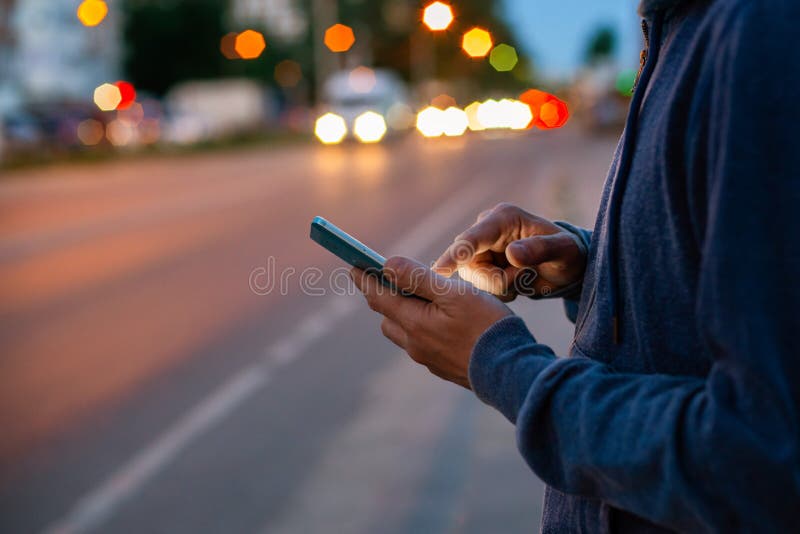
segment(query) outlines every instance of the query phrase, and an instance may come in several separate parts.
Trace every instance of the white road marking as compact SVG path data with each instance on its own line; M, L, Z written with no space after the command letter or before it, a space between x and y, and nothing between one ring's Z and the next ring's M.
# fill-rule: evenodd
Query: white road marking
M274 370L295 360L312 344L332 331L336 325L360 307L356 298L345 296L334 296L323 306L300 322L295 330L266 349L262 359L240 371L226 381L141 451L126 462L106 480L83 496L66 515L45 529L47 534L75 534L88 532L107 521L125 502L135 495L150 481L161 472L191 443L230 414L267 383ZM456 221L476 209L495 184L491 181L478 179L469 186L456 192L434 211L422 220L388 250L410 255L420 255L433 246Z

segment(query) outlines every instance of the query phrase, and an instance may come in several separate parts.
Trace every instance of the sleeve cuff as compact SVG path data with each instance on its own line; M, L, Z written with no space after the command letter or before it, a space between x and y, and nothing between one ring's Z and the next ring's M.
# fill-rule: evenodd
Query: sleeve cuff
M544 299L562 298L566 300L579 301L582 289L583 280L581 279L569 285L561 288L556 291L541 295L537 294L530 297L535 300ZM588 252L591 235L590 231L575 226L567 222L561 221L556 221L553 223L565 230L572 236L582 253L588 258Z
M520 317L512 315L499 320L483 333L473 348L468 372L470 383L474 392L482 401L498 410L513 423L536 377L546 367L556 359L550 348L537 342Z

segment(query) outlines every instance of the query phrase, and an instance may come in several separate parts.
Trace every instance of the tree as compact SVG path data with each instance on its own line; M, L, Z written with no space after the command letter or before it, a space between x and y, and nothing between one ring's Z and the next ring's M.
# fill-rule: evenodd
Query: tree
M266 34L267 50L259 59L243 61L225 59L220 50L220 40L228 31L241 31L243 27L228 27L229 0L122 0L124 20L123 34L125 46L124 67L127 77L140 89L161 95L178 82L194 79L206 79L226 76L247 77L274 84L273 74L275 65L286 58L299 62L307 82L313 82L314 71L313 56L314 40L323 38L310 31L298 43L283 43L278 39L273 39L264 28L253 28ZM483 26L492 33L495 43L503 42L515 46L520 54L519 72L525 72L524 59L507 25L495 11L497 3L480 0L460 0L454 4L457 18L450 30L435 35L421 28L420 15L424 4L411 0L338 0L338 21L351 26L356 30L357 44L373 66L392 69L407 79L411 79L410 46L412 32L423 31L431 46L433 67L438 79L468 79L476 86L487 88L516 88L520 86L519 76L494 71L487 61L470 59L460 49L462 33L473 26ZM311 0L296 0L298 7L310 17Z
M590 38L587 45L585 55L585 63L592 64L607 60L613 56L616 50L617 40L616 31L611 27L605 26L597 29Z
M472 60L461 51L461 38L464 32L474 26L484 27L491 32L495 44L506 43L515 47L520 55L520 63L517 68L523 69L524 56L509 27L496 11L501 3L482 0L460 0L452 4L457 17L448 30L435 34L426 30L421 31L428 33L424 37L435 43L431 47L434 56L433 60L436 76L441 79L459 79L468 78L477 85L487 88L518 87L521 83L518 78L508 73L498 73L484 60ZM370 53L375 66L393 69L407 79L411 77L410 52L409 47L412 32L420 31L421 11L428 1L384 0L354 1L340 1L339 14L343 22L357 28L367 28L371 36ZM411 5L404 16L409 19L403 24L393 20L398 10L392 8L399 4Z

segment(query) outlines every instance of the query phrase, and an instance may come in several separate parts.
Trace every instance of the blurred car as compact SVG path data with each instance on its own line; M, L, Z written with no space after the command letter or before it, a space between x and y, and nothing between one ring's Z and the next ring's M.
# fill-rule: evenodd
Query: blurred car
M408 93L404 82L393 71L382 69L372 69L365 67L358 67L352 70L336 72L327 79L323 87L323 97L324 105L319 118L334 116L341 118L346 126L346 132L344 138L353 137L363 142L378 142L388 133L404 130L413 125L413 114L408 105ZM317 130L317 135L322 140Z

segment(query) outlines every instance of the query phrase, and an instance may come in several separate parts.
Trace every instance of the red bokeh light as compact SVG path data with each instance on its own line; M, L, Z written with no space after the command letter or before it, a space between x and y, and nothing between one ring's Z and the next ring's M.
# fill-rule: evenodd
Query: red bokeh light
M117 81L114 85L120 90L121 100L115 109L120 110L124 110L129 108L136 101L136 92L134 87L131 83L124 81Z
M567 121L569 117L569 111L566 103L554 96L546 92L534 89L529 89L520 95L519 99L530 107L533 118L529 124L528 128L536 127L543 130L558 128L564 125Z

